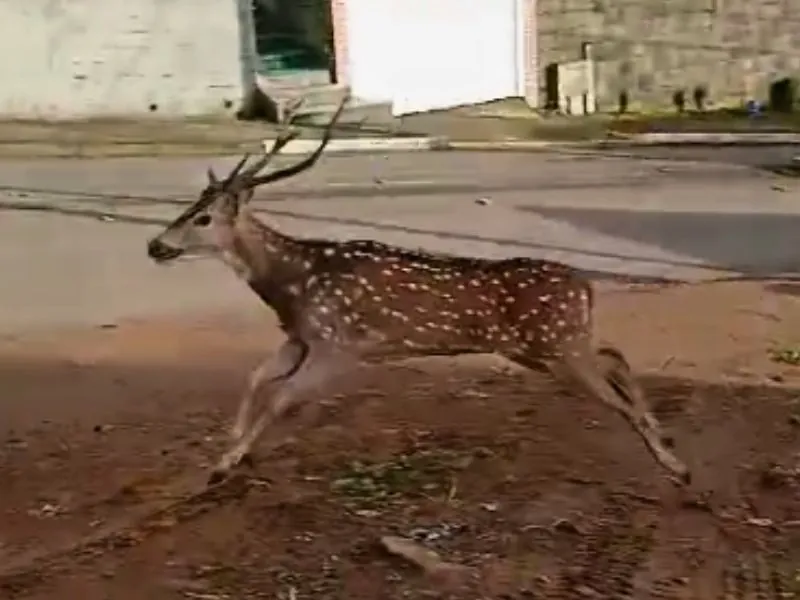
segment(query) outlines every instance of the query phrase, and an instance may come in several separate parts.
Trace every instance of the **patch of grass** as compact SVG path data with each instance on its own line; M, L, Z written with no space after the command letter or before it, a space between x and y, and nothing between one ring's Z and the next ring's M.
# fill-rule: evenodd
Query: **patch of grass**
M780 132L785 133L800 132L800 113L766 113L753 118L742 108L726 108L717 110L676 112L672 111L649 111L621 114L598 114L582 117L568 117L560 115L545 116L534 122L519 123L519 127L528 129L528 138L561 141L583 141L651 133L669 132L680 133L713 133Z
M555 141L574 142L597 140L608 138L614 130L610 127L611 120L606 117L583 117L571 119L560 118L556 120L543 120L529 125L529 138L550 140Z
M653 132L731 131L736 132L759 131L780 131L785 132L800 131L800 113L773 113L767 112L755 117L750 116L744 108L722 108L708 111L663 112L622 115L615 118L609 124L610 128L621 133L631 134Z
M800 346L794 345L791 346L776 348L769 350L769 355L772 361L783 364L794 366L800 366Z
M800 598L800 569L796 568L788 572L786 598L791 599L796 599Z
M331 490L352 507L366 508L378 506L404 497L415 496L434 496L447 495L454 479L454 473L465 465L465 457L451 451L430 449L401 454L383 462L366 462L358 460L350 461L336 472L330 483Z

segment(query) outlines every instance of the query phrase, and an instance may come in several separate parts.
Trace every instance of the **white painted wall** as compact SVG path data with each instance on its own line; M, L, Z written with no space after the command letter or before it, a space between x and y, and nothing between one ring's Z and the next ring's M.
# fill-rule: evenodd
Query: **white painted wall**
M392 113L398 115L489 101L507 97L524 95L524 62L520 57L523 47L524 26L520 0L346 0L350 86L355 97L369 101L392 101Z
M150 105L158 106L155 115L166 116L196 115L236 111L246 87L252 85L252 32L247 0L0 0L0 118L49 118L54 119L151 114ZM225 108L226 101L232 102L231 108Z

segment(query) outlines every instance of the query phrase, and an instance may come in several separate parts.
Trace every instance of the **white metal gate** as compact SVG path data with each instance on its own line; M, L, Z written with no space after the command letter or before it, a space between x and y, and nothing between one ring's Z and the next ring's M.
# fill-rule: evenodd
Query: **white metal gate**
M520 71L523 32L520 21L520 0L346 0L347 28L350 82L354 96L370 101L392 101L394 114L405 114L481 102L523 94L523 75Z

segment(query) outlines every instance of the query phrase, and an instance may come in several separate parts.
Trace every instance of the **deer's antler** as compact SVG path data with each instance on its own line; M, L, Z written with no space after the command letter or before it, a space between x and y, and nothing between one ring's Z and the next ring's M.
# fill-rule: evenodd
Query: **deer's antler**
M241 173L241 177L244 181L248 181L269 164L274 157L289 143L299 135L297 131L292 128L292 123L296 115L297 111L304 102L303 97L298 97L289 102L284 108L282 116L279 122L280 127L278 134L270 150L264 153L262 157L255 162ZM250 155L245 155L244 162L248 159Z
M350 96L349 90L342 98L335 112L326 126L319 144L315 150L300 162L278 170L257 176L288 143L297 138L299 134L291 125L297 110L303 102L302 98L292 101L285 110L279 133L272 146L267 152L245 170L241 170L245 163L250 157L249 153L244 156L225 180L226 184L234 183L242 189L251 189L260 185L273 182L290 177L311 167L317 162L332 136L333 130L339 119Z

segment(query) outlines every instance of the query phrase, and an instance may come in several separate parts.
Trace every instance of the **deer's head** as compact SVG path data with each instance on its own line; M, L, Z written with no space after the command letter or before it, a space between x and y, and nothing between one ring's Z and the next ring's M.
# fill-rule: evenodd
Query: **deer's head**
M212 169L208 169L208 183L194 203L172 222L158 235L148 241L147 248L148 256L157 263L164 264L185 256L196 256L200 255L225 257L237 253L237 226L258 186L290 177L312 167L319 159L331 136L333 128L338 120L349 97L345 95L327 126L317 148L309 155L297 163L269 173L260 173L282 149L297 136L298 132L291 128L291 120L301 101L296 102L286 110L280 133L269 150L252 164L246 167L250 155L245 155L224 179L218 178Z

